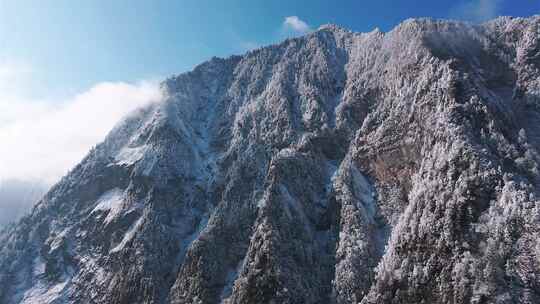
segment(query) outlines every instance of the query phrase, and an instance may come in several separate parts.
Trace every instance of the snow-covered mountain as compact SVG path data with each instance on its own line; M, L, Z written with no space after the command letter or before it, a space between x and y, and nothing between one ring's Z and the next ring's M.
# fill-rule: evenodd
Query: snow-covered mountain
M480 25L423 19L407 20L389 32L354 33L329 24L306 36L225 59L215 58L186 73L163 81L164 101L141 109L127 117L39 202L30 215L0 234L0 303L472 303L540 303L540 179L538 171L540 139L540 17L502 18Z

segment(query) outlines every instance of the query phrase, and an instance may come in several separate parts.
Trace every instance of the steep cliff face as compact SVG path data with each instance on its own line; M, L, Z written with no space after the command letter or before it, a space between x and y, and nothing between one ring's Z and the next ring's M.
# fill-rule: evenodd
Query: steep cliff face
M408 20L389 32L354 33L329 25L305 36L227 59L214 59L163 83L164 100L134 113L118 124L88 156L53 188L20 223L0 233L0 303L476 303L540 303L540 180L538 169L540 142L540 17L525 18L500 18L481 25L429 20Z

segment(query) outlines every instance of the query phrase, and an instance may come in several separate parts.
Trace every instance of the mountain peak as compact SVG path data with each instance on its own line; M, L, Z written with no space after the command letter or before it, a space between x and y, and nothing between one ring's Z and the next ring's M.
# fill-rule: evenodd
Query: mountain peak
M330 23L326 23L328 24L324 24L318 27L318 31L322 30L335 31L348 31L348 30L338 25Z

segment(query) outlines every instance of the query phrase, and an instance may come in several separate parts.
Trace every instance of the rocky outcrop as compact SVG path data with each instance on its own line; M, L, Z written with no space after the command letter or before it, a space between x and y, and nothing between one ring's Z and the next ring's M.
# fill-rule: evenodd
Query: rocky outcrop
M129 115L38 203L30 215L0 234L0 303L478 303L535 303L540 301L540 216L538 162L540 143L540 17L525 18L499 18L481 25L423 19L407 20L389 32L353 33L332 25L324 26L309 35L225 59L215 58L186 73L163 81L164 100Z

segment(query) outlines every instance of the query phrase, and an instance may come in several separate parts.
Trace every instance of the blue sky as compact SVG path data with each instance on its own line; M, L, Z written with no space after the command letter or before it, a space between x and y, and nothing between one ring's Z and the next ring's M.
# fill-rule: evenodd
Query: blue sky
M0 0L0 144L0 181L11 179L44 181L48 184L52 184L79 161L91 147L101 141L110 129L129 111L161 98L158 84L163 78L190 70L196 65L214 56L222 57L243 53L252 48L277 42L291 35L301 35L327 23L334 23L358 32L370 31L377 27L387 32L404 19L414 17L454 18L479 22L499 15L528 16L540 12L540 0L529 0L393 1L387 0L365 1L291 1L255 1L227 0L170 1L35 0Z
M540 0L523 0L425 1L391 1L387 0L367 1L242 1L238 0L220 1L137 1L62 1L0 0L0 62L12 62L32 68L33 83L26 93L39 96L65 96L83 90L103 81L134 81L160 78L189 70L195 65L213 56L224 56L241 53L253 46L264 45L284 39L283 22L287 16L297 16L313 29L324 23L335 23L356 31L369 31L376 27L386 32L405 18L425 16L437 18L453 18L476 19L498 15L528 16L540 12ZM466 11L478 10L480 15Z

